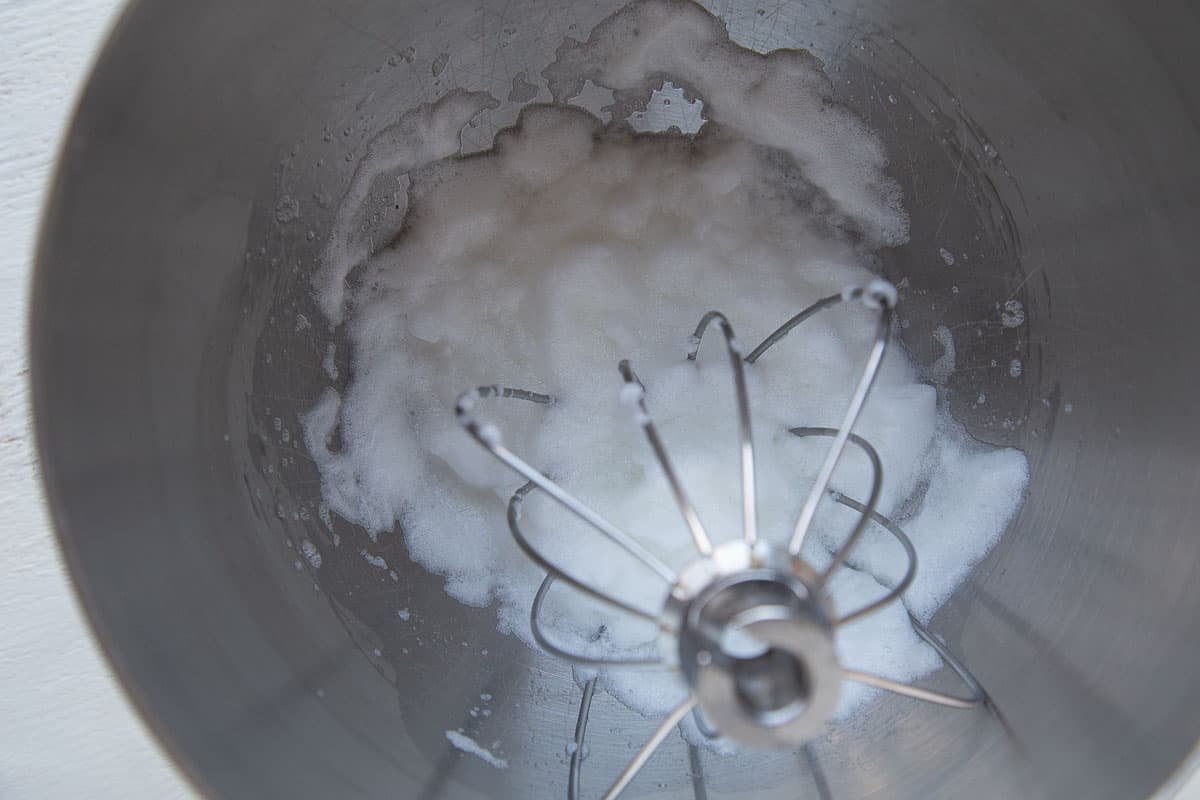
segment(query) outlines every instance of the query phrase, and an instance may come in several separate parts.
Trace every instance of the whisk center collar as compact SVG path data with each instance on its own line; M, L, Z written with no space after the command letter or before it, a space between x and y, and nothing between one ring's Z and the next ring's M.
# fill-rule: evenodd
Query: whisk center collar
M818 734L837 704L841 677L834 650L834 612L812 568L782 548L763 543L752 546L740 541L723 544L682 571L664 609L665 624L678 633L664 640L665 655L678 663L705 716L722 734L755 748L789 749Z

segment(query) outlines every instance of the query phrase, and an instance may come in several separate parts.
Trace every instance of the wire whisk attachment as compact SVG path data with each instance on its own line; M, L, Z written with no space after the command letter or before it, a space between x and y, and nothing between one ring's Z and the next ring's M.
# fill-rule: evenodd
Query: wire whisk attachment
M674 728L691 713L705 735L727 737L747 747L770 750L797 749L820 733L837 706L843 681L851 681L948 708L972 708L985 702L986 694L965 666L934 636L910 616L915 631L930 644L967 687L965 695L951 695L844 668L838 662L835 645L838 628L875 612L900 599L915 577L918 554L901 528L877 511L884 476L881 458L870 443L853 432L886 353L898 292L889 282L876 280L821 299L785 322L745 356L730 321L717 310L705 314L688 340L687 360L697 361L706 332L715 326L721 333L733 378L736 402L742 508L742 538L716 545L681 481L646 404L647 389L628 360L619 362L620 397L647 439L690 534L697 557L677 571L597 511L506 447L500 429L477 415L482 400L498 398L552 405L553 397L528 390L496 386L480 387L461 394L454 409L461 426L490 454L526 479L508 503L508 526L517 546L547 574L533 601L530 617L532 635L546 652L571 663L595 667L657 666L677 672L689 689L686 699L670 712L605 793L605 800L617 799ZM853 300L878 313L874 338L845 412L838 427L794 427L793 436L831 439L815 480L784 544L760 537L754 449L746 370L802 323L822 311ZM641 607L575 575L540 552L521 529L523 505L533 491L541 491L636 560L668 590L660 608ZM547 597L558 583L653 625L659 630L658 651L600 657L570 650L549 636L541 620ZM894 587L862 607L838 613L827 588L869 526L879 526L899 541L908 562L903 576ZM823 570L817 570L799 556L821 501L826 497L859 514L854 527ZM848 444L863 451L871 465L872 482L864 503L828 489L831 478ZM585 686L570 768L568 797L579 798L583 742L596 679Z

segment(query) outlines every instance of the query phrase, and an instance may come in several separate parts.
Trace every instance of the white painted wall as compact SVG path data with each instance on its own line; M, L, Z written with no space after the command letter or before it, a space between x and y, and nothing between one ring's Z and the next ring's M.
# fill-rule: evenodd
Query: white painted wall
M131 710L98 652L71 593L42 502L28 420L27 359L24 343L29 270L35 230L45 184L78 88L119 4L118 0L0 0L0 532L3 558L0 562L0 799L5 800L55 800L62 798L117 800L191 798L195 796ZM1192 780L1177 800L1200 800L1200 781Z
M117 0L0 0L0 534L3 544L0 565L0 799L11 800L189 798L194 796L132 712L97 650L68 585L41 500L27 410L26 303L31 252L44 186L77 90L117 7Z

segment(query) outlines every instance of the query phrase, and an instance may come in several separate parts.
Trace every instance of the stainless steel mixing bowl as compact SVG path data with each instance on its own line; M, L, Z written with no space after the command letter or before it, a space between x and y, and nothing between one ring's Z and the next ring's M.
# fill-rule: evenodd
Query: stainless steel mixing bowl
M374 548L394 574L364 562L365 535L336 519L330 532L319 519L317 476L299 441L297 417L329 382L320 366L328 344L343 342L313 307L307 282L336 205L367 139L404 110L456 87L488 90L502 100L537 77L565 35L580 37L619 4L613 0L296 0L247 3L141 0L128 8L96 67L63 152L40 240L32 324L37 427L47 487L64 550L96 631L136 704L196 784L215 797L559 798L565 795L567 754L579 692L567 669L494 632L494 613L449 601L436 578L408 561L398 533ZM630 790L634 796L692 798L696 771L709 797L1145 797L1172 780L1200 735L1200 440L1195 313L1200 304L1200 7L1190 0L890 0L708 0L741 44L760 49L803 45L824 60L839 95L884 136L913 217L912 243L882 255L880 269L904 287L910 313L902 339L922 364L942 356L938 325L952 332L958 359L953 377L929 373L955 412L980 439L1023 447L1033 469L1028 501L1003 540L935 619L933 626L972 667L1008 721L890 698L816 743L810 758L778 753L689 763L682 741L672 738ZM653 725L600 695L593 710L584 783L595 796ZM486 745L497 740L511 767L499 771L450 747L443 732L462 727ZM518 108L509 100L465 135L467 149L481 149ZM401 212L379 196L364 223L387 233ZM323 567L310 570L296 550L305 538L322 549Z

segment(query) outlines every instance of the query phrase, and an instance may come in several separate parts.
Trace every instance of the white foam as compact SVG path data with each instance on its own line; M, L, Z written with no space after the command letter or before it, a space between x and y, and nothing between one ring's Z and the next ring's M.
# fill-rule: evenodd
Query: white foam
M651 0L633 3L596 26L585 43L569 40L558 49L556 61L542 73L556 102L565 102L581 91L586 80L614 91L644 95L662 84L662 76L704 102L708 118L745 139L785 151L803 168L808 179L825 191L844 216L843 221L856 226L877 245L898 244L907 238L907 219L898 185L883 174L888 158L877 136L853 113L829 102L833 88L815 56L800 50L775 51L767 57L734 45L721 21L690 0Z
M314 569L318 569L322 566L323 560L322 556L318 548L308 539L304 539L301 543L301 551L310 564Z
M448 741L457 749L465 753L476 756L491 766L500 769L508 769L508 764L507 760L497 757L489 750L481 746L473 739L458 731L448 730L444 733Z
M554 406L484 398L471 413L503 433L506 446L549 474L675 568L697 555L661 472L627 406L638 390L623 386L615 364L628 356L646 387L645 403L701 516L716 542L740 536L740 493L732 380L718 332L706 337L695 363L683 359L696 323L710 308L725 311L743 341L755 344L799 309L848 285L868 285L871 247L904 240L906 221L876 138L850 113L822 102L826 84L813 59L791 52L762 57L732 48L719 25L692 4L649 1L598 27L587 44L560 49L560 63L545 73L557 98L568 98L580 75L620 91L668 76L702 103L710 121L697 136L634 136L575 108L534 106L484 154L411 169L405 233L370 258L346 229L335 230L315 289L331 323L346 322L353 379L343 397L329 388L303 420L306 444L321 472L324 504L377 538L402 526L409 556L445 579L446 592L467 605L496 604L500 627L533 644L527 612L542 576L510 540L504 507L522 480L489 456L455 421L454 401L465 388L500 383L554 395ZM919 488L925 495L907 526L922 560L910 607L924 620L991 547L1019 503L1027 472L1022 454L978 446L944 413L899 346L889 349L856 431L874 444L886 468L880 510L896 514ZM838 425L873 338L877 313L854 302L811 318L746 371L754 415L762 534L783 542L830 441L791 436L788 427ZM536 492L524 503L526 535L553 561L632 604L657 609L666 591L659 578ZM914 634L902 605L848 626L837 646L846 665L912 680L938 667L937 655ZM379 144L345 201L353 206L379 175L446 154L460 127L489 102L476 95L424 109L384 140L401 154L388 156ZM654 626L621 616L560 586L546 604L546 622L563 644L595 654L645 652L655 639ZM886 533L873 529L831 586L838 607L848 611L884 593L902 569L902 552ZM641 713L661 715L681 699L685 688L672 673L622 670L603 674L605 689ZM820 568L854 523L850 511L825 500L803 556ZM834 475L833 487L861 500L868 492L871 465L851 448ZM847 685L840 714L849 714L870 692Z
M360 554L366 562L377 569L386 570L388 569L388 563L384 558L371 554L365 550L361 550Z
M382 175L405 172L459 152L461 130L468 122L483 111L497 106L498 102L488 93L453 91L434 103L423 105L403 115L396 123L381 130L368 144L348 191L339 204L339 211L322 258L322 267L314 280L322 313L335 324L343 320L344 281L351 270L369 256L376 244L368 237L364 238L355 225L364 210L372 186Z
M866 307L877 310L884 307L894 308L898 301L898 292L895 286L886 280L874 279L863 288L862 301Z

